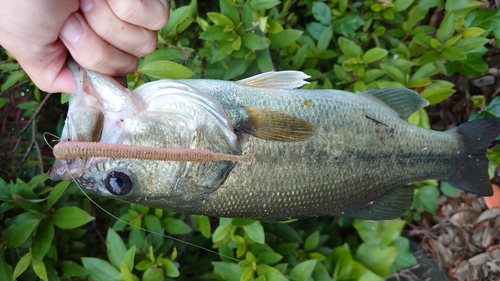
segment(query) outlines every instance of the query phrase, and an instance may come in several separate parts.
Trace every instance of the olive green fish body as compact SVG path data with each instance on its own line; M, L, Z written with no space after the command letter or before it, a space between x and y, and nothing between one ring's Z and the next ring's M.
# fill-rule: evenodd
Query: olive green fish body
M490 143L500 132L499 120L487 119L467 123L446 132L432 131L415 126L404 121L410 114L426 105L426 101L410 90L402 89L371 90L363 93L352 93L335 90L293 90L304 83L301 72L279 72L263 74L236 82L197 79L176 81L162 80L148 83L131 92L125 89L117 96L124 95L126 102L118 110L113 100L100 93L106 90L108 77L78 68L74 73L85 72L89 77L84 82L104 89L89 93L81 88L70 109L63 139L71 141L98 142L170 148L203 149L219 153L235 155L254 155L251 163L228 161L196 162L177 162L157 160L108 158L101 156L58 160L49 174L54 179L73 179L90 192L135 203L182 212L215 216L275 220L326 215L342 215L371 219L390 219L400 215L411 205L413 189L405 185L419 180L432 179L444 180L466 191L484 195L491 195L485 152ZM94 127L80 124L73 119L100 120L105 119ZM98 96L95 101L85 96Z

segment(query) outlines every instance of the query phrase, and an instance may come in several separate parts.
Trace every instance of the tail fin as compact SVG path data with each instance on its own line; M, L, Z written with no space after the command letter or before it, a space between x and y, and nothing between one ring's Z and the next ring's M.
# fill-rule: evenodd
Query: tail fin
M458 134L462 141L462 149L461 153L463 156L455 173L449 178L444 180L451 184L467 192L483 196L491 196L493 193L488 172L488 167L489 161L485 154L488 147L491 143L500 133L500 120L492 118L488 119L484 119L476 120L462 124L451 131Z

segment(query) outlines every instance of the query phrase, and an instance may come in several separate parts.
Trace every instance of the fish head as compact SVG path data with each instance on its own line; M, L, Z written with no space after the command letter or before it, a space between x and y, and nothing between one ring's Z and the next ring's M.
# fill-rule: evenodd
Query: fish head
M233 154L240 152L232 123L220 104L212 97L195 88L182 83L170 80L161 80L144 84L133 91L122 86L111 77L85 69L73 63L69 63L77 85L77 94L70 97L68 112L61 138L62 142L81 142L97 146L104 144L132 145L138 147L201 149L220 153ZM97 195L150 205L156 200L175 199L180 202L179 197L188 198L208 196L210 190L219 186L235 163L226 161L203 163L179 162L144 159L114 158L97 153L91 156L73 155L69 158L57 159L49 173L51 180L72 180L88 191Z

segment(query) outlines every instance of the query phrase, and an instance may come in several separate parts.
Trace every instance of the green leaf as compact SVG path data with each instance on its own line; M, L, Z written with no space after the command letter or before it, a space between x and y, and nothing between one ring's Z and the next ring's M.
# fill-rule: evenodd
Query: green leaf
M216 243L221 241L228 237L230 235L231 227L232 227L231 224L227 224L223 225L219 225L214 232L212 236L213 243Z
M449 13L447 14L452 14L452 13L464 15L473 10L478 8L482 6L484 4L480 1L470 0L447 0L449 1L445 1L445 10Z
M233 54L233 48L232 43L234 42L224 41L220 43L220 44L217 48L213 53L212 56L211 63L214 63L223 59L230 55L232 52Z
M167 259L161 259L161 263L163 267L164 271L164 274L169 277L175 278L180 276L180 273L178 269L173 262Z
M86 257L82 257L82 262L84 267L89 271L93 278L99 281L111 281L115 280L118 281L122 280L120 271L114 267L108 262L104 260L97 258Z
M453 13L447 13L444 18L439 27L437 31L436 36L437 41L442 42L446 41L452 37L455 30L454 28L454 24L457 18L457 16ZM447 1L447 5L448 3L450 1Z
M232 262L211 262L214 267L214 272L215 276L219 276L224 280L240 280L240 276L242 275L243 271L241 267L236 264Z
M27 183L30 187L34 188L40 184L41 184L49 178L47 173L43 173L35 176Z
M404 268L408 268L415 265L417 261L415 256L410 249L410 243L408 238L400 236L393 241L392 245L397 247L398 252L391 267L391 272L394 272L399 269Z
M366 83L370 83L374 81L385 74L386 73L382 70L378 69L371 69L367 71L366 71L362 79L362 81Z
M391 246L379 247L381 246L371 246L366 243L362 243L356 250L355 259L365 265L369 269L375 273L383 277L388 277L391 273L391 267L397 255L398 251L397 247Z
M240 277L240 281L246 281L250 280L253 276L254 275L254 271L252 266L247 266L243 271L242 275Z
M225 74L223 79L226 80L232 79L238 76L243 74L247 69L251 62L252 61L241 59L234 59L229 65L229 66Z
M362 53L362 51L360 47L355 43L354 42L343 37L340 37L338 40L339 47L344 55L348 58L352 58L361 57Z
M458 48L453 46L449 46L449 47L444 48L442 52L442 56L446 59L450 61L456 61L463 60L467 58L466 54L461 50Z
M420 95L428 101L430 105L439 103L440 102L446 99L452 95L455 91L454 89L446 88L428 88L423 91Z
M116 268L120 268L120 264L121 264L127 250L125 244L121 238L112 228L108 228L108 230L106 240L106 246L107 250L108 258L115 267Z
M4 107L9 101L9 99L7 98L0 98L0 109Z
M355 38L356 34L355 32L365 23L362 18L358 15L349 14L342 17L333 20L331 25L332 25L334 33L343 35L344 36L348 38Z
M161 224L160 220L157 216L149 214L146 214L144 217L144 222L147 229L152 231L155 232L160 232L162 227Z
M31 249L32 253L32 258L34 262L40 262L47 253L52 245L53 240L55 232L54 227L54 221L47 219L41 221L36 230L36 234L37 235L33 236Z
M258 263L262 263L270 265L272 265L280 261L283 257L283 256L275 252L272 252L268 251L266 252L260 253L257 257L257 261Z
M256 11L267 10L268 10L280 4L280 1L278 0L251 0L250 2L252 6Z
M167 217L163 219L162 224L166 232L173 235L177 235L186 234L192 231L191 226L190 228L187 224L180 220L175 218L169 217Z
M397 68L393 66L385 64L382 64L380 65L383 70L386 71L387 75L393 79L395 81L403 85L407 84L406 83L405 75Z
M226 26L233 26L234 24L231 19L224 15L220 13L212 12L208 12L207 15L209 19L217 25Z
M432 185L426 185L421 187L420 187L415 190L415 197L411 208L417 210L422 209L432 214L435 214L437 209L438 199L440 194L439 190L436 186Z
M194 215L195 222L197 230L201 232L204 237L209 238L210 238L211 234L211 226L210 222L209 217L206 216Z
M269 46L269 48L273 49L282 48L288 46L294 42L302 35L303 31L294 29L287 29L275 34L271 34L270 33L269 38L271 42Z
M484 46L488 41L488 39L487 38L479 37L471 37L469 38L463 38L457 41L453 46L458 48L463 52L468 52L480 47Z
M264 230L260 221L254 221L253 223L245 226L243 226L243 228L248 236L249 236L249 238L256 242L261 244L265 243L265 235Z
M259 276L263 276L262 275L266 277L266 280L278 281L282 281L293 280L293 279L285 277L282 272L275 268L265 264L258 264L257 267L257 271Z
M454 197L458 194L462 192L461 190L446 182L442 181L441 180L440 186L441 192L445 195L449 197Z
M218 26L215 26L211 27L204 32L200 35L200 39L206 40L208 41L212 41L227 40L233 38L235 35L231 32L226 32L224 31L225 27L217 25Z
M289 276L291 280L304 281L310 280L309 279L316 265L316 260L307 260L305 261L300 263L295 266L291 271Z
M430 47L431 45L430 46L431 37L425 34L420 34L413 37L413 40L415 43L425 47Z
M0 280L11 281L13 280L12 276L13 272L12 271L12 267L6 262L5 258L5 254L6 248L4 247L0 247Z
M399 12L404 11L415 1L413 0L395 0L394 3L393 9L395 12Z
M124 263L121 263L120 266L120 271L123 281L132 281L134 280L130 270L128 268Z
M241 22L238 9L233 5L232 1L222 0L220 2L220 9L222 13L223 14L229 18L230 18L234 25L237 25Z
M425 110L426 109L422 109L418 110L414 113L408 118L408 122L421 127L425 128L430 129L429 117L428 116Z
M428 78L435 74L437 71L437 67L433 64L435 63L428 63L424 65L423 65L417 70L415 72L411 78L409 83L413 83L417 80L424 78Z
M0 88L0 91L5 91L11 87L18 82L20 82L25 76L25 72L22 70L18 70L20 71L14 71L10 73L10 74L3 84Z
M259 36L253 33L244 33L242 37L242 42L243 46L244 46L251 50L261 50L266 48L269 46L270 40L264 37Z
M73 277L79 277L87 275L88 273L86 269L80 265L73 261L61 261L61 267L63 272Z
M380 281L384 281L384 279L376 274L369 270L364 266L360 263L352 259L351 253L349 248L347 244L342 245L344 246L335 247L330 257L331 262L334 266L333 275L334 280L361 280Z
M136 251L136 247L134 246L133 246L129 249L128 249L124 256L122 260L122 264L125 264L130 271L132 271L134 266L134 260Z
M57 184L54 187L50 193L47 200L47 209L51 209L54 205L59 199L65 191L71 182L69 181L62 181Z
M384 49L380 48L374 48L370 49L363 54L362 59L365 64L368 64L382 59L386 57L388 53L388 51Z
M28 238L32 233L36 226L40 223L40 219L29 219L19 220L15 222L4 230L1 237L2 242L6 247L13 248L21 246Z
M331 11L329 7L325 3L321 2L314 2L312 6L312 13L315 19L325 26L330 25L331 19Z
M446 64L446 69L449 75L453 73L458 72L467 76L471 78L475 78L479 76L488 70L488 66L482 57L484 53L483 51L488 49L481 47L474 51L467 53L467 58L464 60L451 62Z
M299 49L293 59L293 69L300 69L304 63L306 58L306 55L308 48L306 44Z
M12 274L13 279L17 279L28 267L31 264L32 260L32 256L31 252L27 252L17 263L14 269L13 276Z
M274 225L274 226L276 234L281 239L286 242L303 243L302 237L301 236L297 231L297 230L292 227L288 224L282 223L278 223Z
M41 279L45 281L48 281L47 271L45 265L46 264L42 261L37 262L33 261L32 263L32 267L37 276Z
M477 37L485 33L485 30L481 28L477 27L470 27L463 30L462 33L463 38Z
M95 219L95 218L91 216L85 211L77 207L71 206L65 206L58 209L54 212L52 217L54 222L57 227L64 229L73 229L81 226Z
M154 78L160 78L181 79L190 78L194 73L188 68L178 63L170 61L153 61L142 66L142 68L139 68L138 71L144 74Z
M400 235L405 224L405 221L401 220L383 221L368 221L356 219L353 224L362 240L368 244L374 246L388 246Z
M319 53L321 53L327 49L332 40L333 32L332 27L330 26L322 32L318 40L317 45L317 49Z
M310 252L314 250L318 247L319 243L319 237L320 239L319 231L316 231L314 232L308 236L304 244L304 249L306 252Z

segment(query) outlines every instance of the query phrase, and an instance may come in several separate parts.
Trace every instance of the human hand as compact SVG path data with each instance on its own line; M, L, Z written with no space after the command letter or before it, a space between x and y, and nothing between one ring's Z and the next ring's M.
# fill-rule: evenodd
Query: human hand
M65 64L68 50L76 61L84 67L113 76L122 76L134 70L137 65L137 57L145 55L155 50L157 43L157 30L165 25L169 17L169 4L168 0L41 0L0 0L0 44L14 56L36 85L41 89L48 92L76 92L76 87L71 73Z

